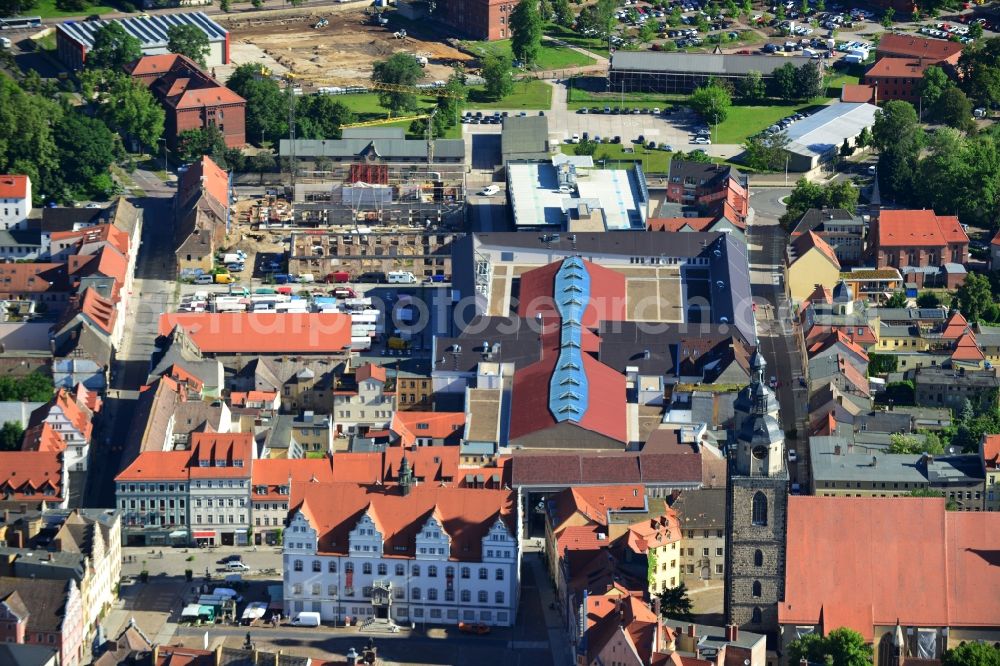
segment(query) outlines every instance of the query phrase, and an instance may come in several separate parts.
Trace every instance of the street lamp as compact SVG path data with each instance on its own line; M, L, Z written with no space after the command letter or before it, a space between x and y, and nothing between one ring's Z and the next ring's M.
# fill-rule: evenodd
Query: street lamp
M164 170L166 172L168 168L167 161L167 152L166 141L167 141L165 137L160 137L157 141L162 142L163 146L163 150Z

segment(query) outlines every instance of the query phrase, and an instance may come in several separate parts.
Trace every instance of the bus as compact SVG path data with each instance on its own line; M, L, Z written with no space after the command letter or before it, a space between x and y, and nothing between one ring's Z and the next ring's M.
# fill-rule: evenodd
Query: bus
M0 30L14 30L38 28L42 26L42 19L38 16L32 17L6 17L0 18Z

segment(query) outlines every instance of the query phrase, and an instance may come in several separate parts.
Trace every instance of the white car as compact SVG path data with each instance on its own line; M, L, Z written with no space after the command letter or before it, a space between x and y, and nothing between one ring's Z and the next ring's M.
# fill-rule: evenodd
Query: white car
M711 140L706 137L700 136L692 139L691 143L701 145L711 145Z
M569 141L571 143L575 143L573 144L579 143L580 139L580 135L578 133L574 133Z
M484 196L493 196L499 193L500 189L497 185L490 185L479 191L479 195Z
M797 454L795 449L788 449L787 454L789 463L793 463L797 462Z

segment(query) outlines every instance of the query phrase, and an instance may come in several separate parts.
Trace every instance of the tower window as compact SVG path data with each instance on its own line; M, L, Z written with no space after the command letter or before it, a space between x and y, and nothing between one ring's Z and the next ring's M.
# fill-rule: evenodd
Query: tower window
M760 607L754 607L752 611L751 624L762 624L762 612Z
M763 566L763 554L761 550L757 549L754 555L754 563L755 567L759 567Z
M752 583L752 597L762 597L762 586L759 580Z
M758 491L754 495L752 501L752 525L765 526L768 524L767 514L768 510L766 497L763 493Z

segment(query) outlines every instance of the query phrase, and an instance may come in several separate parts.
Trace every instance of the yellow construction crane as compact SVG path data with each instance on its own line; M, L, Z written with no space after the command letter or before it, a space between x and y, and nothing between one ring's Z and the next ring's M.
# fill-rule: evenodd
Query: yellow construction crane
M353 128L377 126L382 124L407 121L411 121L431 118L433 114L420 114L418 115L392 117L362 122L353 123L341 125L341 128Z

